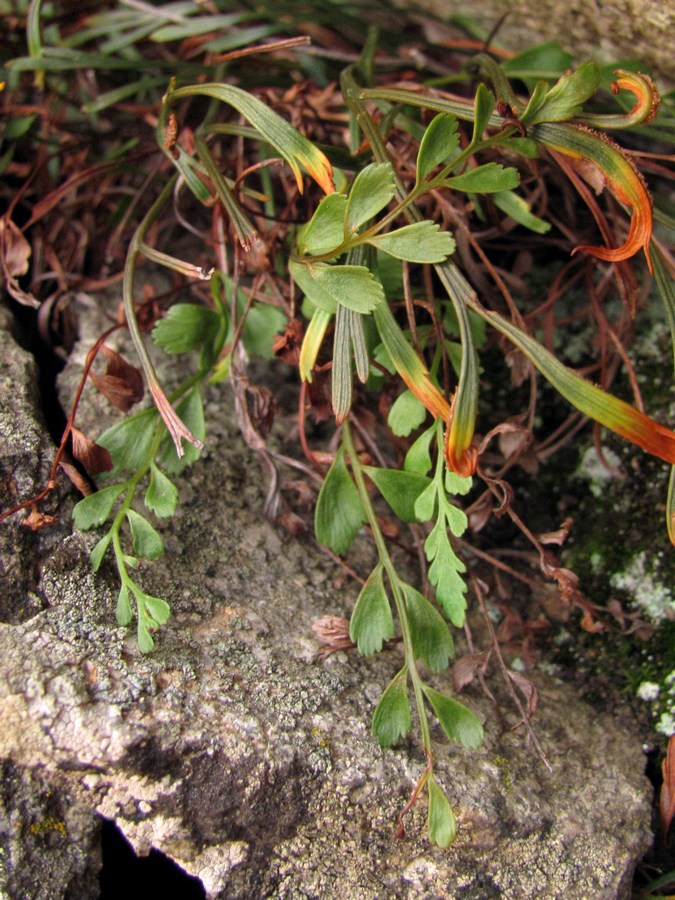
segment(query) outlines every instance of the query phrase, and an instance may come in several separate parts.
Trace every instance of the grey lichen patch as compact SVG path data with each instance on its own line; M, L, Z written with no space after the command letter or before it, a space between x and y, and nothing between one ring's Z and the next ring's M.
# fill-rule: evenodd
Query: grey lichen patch
M675 604L672 588L659 579L659 564L661 557L651 558L646 551L641 551L633 556L626 568L613 574L610 579L611 586L625 593L630 599L631 604L638 608L648 621L658 624L666 619L675 620Z

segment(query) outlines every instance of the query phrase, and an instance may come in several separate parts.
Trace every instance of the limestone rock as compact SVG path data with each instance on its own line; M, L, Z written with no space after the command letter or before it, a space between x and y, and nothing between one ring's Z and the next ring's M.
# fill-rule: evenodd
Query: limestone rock
M494 683L497 706L472 688L463 698L485 721L486 744L473 754L438 739L437 773L459 816L460 834L450 851L430 847L425 837L423 802L409 816L407 840L392 840L396 817L425 765L414 739L391 751L381 750L369 734L370 718L380 693L402 662L397 648L366 661L353 652L316 663L311 623L324 614L348 615L357 592L350 584L340 590L335 565L309 540L291 539L262 518L264 480L258 463L242 445L225 399L227 386L217 386L209 398L210 438L206 455L184 478L180 511L163 529L167 556L141 572L144 588L169 600L173 613L152 656L140 656L132 634L115 624L116 581L109 568L94 577L87 557L96 535L72 533L43 561L40 587L46 607L27 621L0 626L0 761L4 774L0 795L0 888L11 898L95 897L101 821L113 820L141 855L156 847L201 880L209 897L430 898L627 898L634 865L650 844L650 787L645 778L640 742L628 723L616 721L578 700L571 688L537 674L541 705L534 724L551 763L550 773L528 748L507 695ZM437 686L448 686L447 672L436 678Z
M651 68L662 88L671 88L675 82L675 65L672 52L672 36L675 30L675 5L657 0L611 0L601 3L590 3L584 0L540 0L536 3L526 0L420 0L413 5L446 20L461 13L482 25L488 33L505 17L499 29L499 42L513 51L520 51L533 42L558 41L581 62L585 58L606 62L615 62L625 59L640 59ZM401 7L410 8L408 0L396 0Z

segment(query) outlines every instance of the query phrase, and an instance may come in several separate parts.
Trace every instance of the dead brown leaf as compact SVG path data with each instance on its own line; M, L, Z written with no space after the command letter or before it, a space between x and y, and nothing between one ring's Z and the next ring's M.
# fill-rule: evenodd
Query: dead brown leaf
M319 658L323 659L340 650L356 647L349 636L349 622L346 618L334 616L324 616L314 621L312 629L318 641L322 645L318 653Z
M305 536L308 532L308 528L305 522L295 513L291 511L285 511L278 516L278 522L285 530L290 535L297 538Z
M141 371L129 363L117 352L103 345L102 350L107 360L106 372L102 376L92 372L90 377L97 390L106 397L113 406L125 412L142 399L144 394L144 385Z
M581 628L585 631L592 634L604 632L606 629L605 625L601 622L594 618L592 614L588 608L585 608L580 623Z
M477 674L485 674L490 657L492 653L492 646L479 653L466 654L456 661L452 668L453 687L456 692L460 692L463 688L471 682Z
M58 517L45 514L39 511L37 507L33 506L29 515L21 522L22 526L29 528L31 531L36 532L53 525L58 522Z
M665 840L675 813L675 735L670 736L666 755L662 763L663 782L660 793L660 813L662 836Z
M561 524L560 528L555 531L541 534L538 535L538 539L542 544L547 545L554 544L561 545L566 541L574 521L571 517L567 517Z
M102 472L113 470L113 462L109 451L96 443L75 427L71 427L72 455L83 465L89 475L93 476Z
M538 704L538 693L535 686L526 678L521 674L509 668L508 675L512 682L520 691L525 699L527 715L531 718L535 714Z
M532 371L532 365L528 359L517 349L511 348L505 354L505 361L507 365L511 370L511 382L514 387L518 387L524 383L530 375Z
M272 349L274 354L290 365L294 366L299 364L300 352L303 336L303 328L301 322L296 319L289 321L283 334L275 337L273 342Z
M75 465L63 459L61 459L58 465L71 482L76 489L85 497L93 493L92 487L85 477L80 473Z
M31 294L23 290L17 281L17 277L25 275L28 271L31 248L29 243L15 223L9 217L5 216L0 219L0 266L7 291L18 302L25 306L39 307L39 301Z

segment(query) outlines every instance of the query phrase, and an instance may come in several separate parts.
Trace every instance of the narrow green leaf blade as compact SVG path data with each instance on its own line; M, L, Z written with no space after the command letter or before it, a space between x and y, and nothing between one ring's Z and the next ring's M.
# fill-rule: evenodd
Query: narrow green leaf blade
M463 704L443 694L424 684L423 690L448 738L460 743L468 749L476 749L481 745L483 738L483 726L475 714Z
M300 378L304 381L311 382L313 371L320 348L333 315L333 314L317 307L314 311L304 336L300 354L299 367Z
M350 351L351 347L348 317L351 311L341 304L338 304L336 313L335 324L331 378L331 396L333 412L338 424L344 421L351 409L352 397L352 371Z
M403 668L393 679L382 694L374 713L372 723L372 733L382 748L393 747L398 741L408 733L411 727L411 719L409 703L407 693L407 668Z
M349 194L345 215L345 224L348 235L357 232L359 227L377 214L390 202L395 192L395 186L393 168L389 162L383 163L372 163L360 172L356 177Z
M532 231L539 234L545 234L549 232L551 228L551 224L545 220L533 214L528 203L521 197L517 194L511 191L497 192L493 195L493 200L496 206L508 216L520 224Z
M318 541L339 554L344 553L352 543L357 532L366 521L366 517L357 487L350 477L345 461L344 449L340 448L320 490L315 513L315 532Z
M178 145L178 156L173 158L173 163L180 173L186 185L199 202L205 204L209 202L211 195L211 191L199 174L200 173L206 176L204 166L182 148Z
M433 775L430 775L427 781L427 788L429 800L427 827L430 840L442 849L447 849L454 841L457 829L456 822L451 806L445 794L437 783Z
M368 243L380 250L396 258L417 263L441 263L455 251L455 240L448 231L441 231L438 224L428 220L424 220L400 228L386 234L377 235L369 239Z
M363 315L352 310L349 310L349 331L356 371L358 377L362 384L366 384L370 375L370 362Z
M498 314L487 310L480 310L480 315L511 340L563 397L581 412L656 456L671 464L675 464L675 432L656 422L645 414L586 380L561 362L535 339Z
M506 139L499 145L502 149L522 156L529 159L537 159L540 155L539 147L535 141L529 138L518 136L514 136Z
M407 611L409 616L413 647L417 658L422 658L433 672L439 672L447 668L450 658L454 656L454 642L448 626L436 608L418 591L410 585L405 584L404 589Z
M395 633L394 622L388 597L384 586L382 565L378 564L372 572L361 590L350 620L350 639L357 644L360 653L367 656L381 651L383 643L391 639Z
M469 170L460 175L449 178L443 183L451 189L464 191L468 193L492 193L512 190L520 184L520 177L518 171L511 167L504 168L502 164L491 162Z
M433 416L447 422L450 412L450 405L432 381L428 370L402 331L387 303L382 303L375 308L373 315L376 325L384 346L392 362L408 387L424 404Z
M151 560L156 558L164 552L164 546L162 538L148 520L131 509L126 512L132 535L133 550L140 557Z
M152 461L150 466L151 474L150 481L144 498L145 506L159 518L166 518L174 515L178 501L178 491L173 483Z
M443 113L435 116L427 128L420 144L417 160L417 183L421 182L439 165L447 161L459 146L458 121L452 114Z
M116 500L127 485L123 483L110 486L97 491L79 501L73 509L73 518L76 528L84 531L103 524L111 513Z
M496 101L494 96L484 83L481 83L477 90L474 105L474 129L471 144L474 145L482 139L483 134L488 126Z

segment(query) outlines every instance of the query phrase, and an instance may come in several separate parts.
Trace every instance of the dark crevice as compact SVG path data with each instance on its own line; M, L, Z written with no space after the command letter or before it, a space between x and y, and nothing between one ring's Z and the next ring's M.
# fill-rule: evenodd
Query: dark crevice
M66 359L58 354L41 339L37 325L37 312L27 307L12 303L12 310L17 326L14 333L15 340L27 351L32 354L38 369L38 385L40 397L40 405L45 424L55 445L59 446L67 421L67 417L60 403L57 388L58 376L65 366Z
M102 867L99 875L100 889L100 900L145 900L149 897L162 896L163 892L185 900L205 900L206 892L200 879L189 875L169 857L153 848L147 857L138 856L120 830L112 820L104 820L102 828Z

